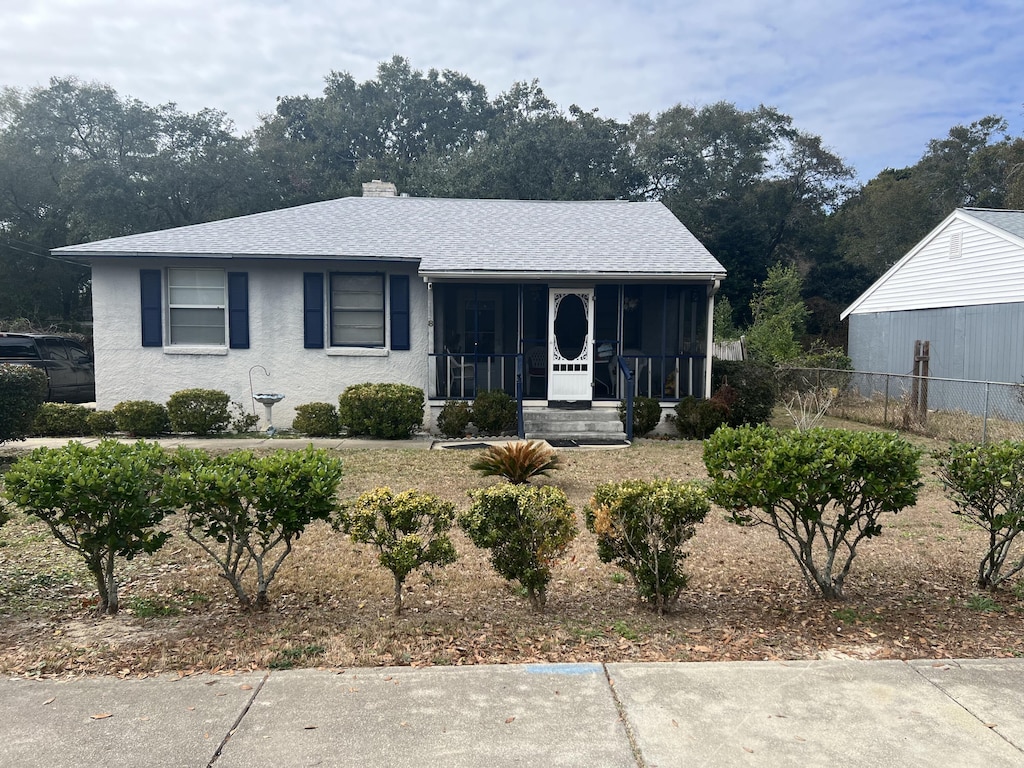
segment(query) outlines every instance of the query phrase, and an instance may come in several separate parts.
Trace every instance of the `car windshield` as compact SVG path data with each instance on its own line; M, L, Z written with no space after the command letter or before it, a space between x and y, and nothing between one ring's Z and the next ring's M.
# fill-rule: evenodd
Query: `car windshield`
M5 358L17 358L30 359L38 357L33 343L31 339L12 337L0 337L0 357Z

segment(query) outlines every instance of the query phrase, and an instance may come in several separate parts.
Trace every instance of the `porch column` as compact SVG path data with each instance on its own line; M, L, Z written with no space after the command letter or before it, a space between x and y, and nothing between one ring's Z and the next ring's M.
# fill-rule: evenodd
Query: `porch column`
M707 314L705 347L706 351L706 362L704 376L705 380L704 387L704 399L708 399L712 396L711 388L713 339L714 335L714 330L713 326L714 318L714 310L715 296L720 286L721 281L717 279L708 288Z
M427 290L426 310L427 318L426 324L428 331L428 340L427 349L429 355L435 353L434 326L433 287L433 283L425 279Z

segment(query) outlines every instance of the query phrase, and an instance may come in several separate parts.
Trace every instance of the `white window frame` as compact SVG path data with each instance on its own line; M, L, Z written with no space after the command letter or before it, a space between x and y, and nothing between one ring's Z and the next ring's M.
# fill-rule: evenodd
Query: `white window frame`
M225 269L211 268L189 268L175 267L166 269L167 345L173 347L207 347L224 348L227 343L227 274ZM183 340L179 338L181 325L176 326L174 322L175 310L219 310L221 335L219 341L209 341ZM177 273L186 273L193 274L200 273L217 274L221 277L219 296L208 301L174 302L175 288L193 288L206 289L212 294L214 286L175 284ZM177 326L179 333L174 332ZM212 328L217 326L205 326Z
M388 341L387 288L386 272L355 272L329 272L327 289L328 297L328 313L329 347L337 349L370 349L379 350L386 349ZM335 279L344 280L348 278L376 278L379 282L380 309L355 308L336 308L335 303ZM335 339L335 319L337 315L346 312L369 312L380 313L380 337L370 341L362 340L351 342L341 342ZM374 291L372 295L378 295L378 291Z

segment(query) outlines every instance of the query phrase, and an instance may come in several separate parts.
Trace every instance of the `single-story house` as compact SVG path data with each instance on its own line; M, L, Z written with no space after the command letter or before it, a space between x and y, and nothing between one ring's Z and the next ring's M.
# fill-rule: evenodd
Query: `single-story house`
M916 340L930 342L929 373L931 377L1014 383L1020 382L1024 369L1024 211L962 208L955 210L849 306L840 317L849 319L849 353L856 370L884 373L912 374Z
M176 390L194 387L220 389L249 408L253 392L281 392L286 399L274 408L275 425L289 425L296 404L333 401L348 385L370 381L404 383L422 387L434 412L448 399L471 399L482 390L501 389L515 395L518 362L526 408L565 405L613 409L625 392L619 355L635 373L636 392L670 403L685 395L706 396L710 385L713 297L726 271L662 203L605 201L571 202L418 198L396 195L393 185L375 182L365 186L363 195L190 226L54 249L55 256L87 261L92 269L97 406L106 409L123 400L147 399L163 402Z

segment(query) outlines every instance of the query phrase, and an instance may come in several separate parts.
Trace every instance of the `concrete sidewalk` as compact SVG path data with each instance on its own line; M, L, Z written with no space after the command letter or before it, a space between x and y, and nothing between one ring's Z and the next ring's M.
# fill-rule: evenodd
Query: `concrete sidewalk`
M419 435L403 440L390 440L363 438L325 438L256 436L252 437L210 437L166 436L151 438L130 438L119 435L113 437L121 442L132 443L139 439L159 444L172 450L180 446L218 451L225 451L249 449L286 449L303 450L307 445L334 450L353 448L365 449L384 448L397 448L417 450L429 450L439 441L430 435ZM92 436L78 437L37 437L3 444L3 450L7 453L26 453L38 447L59 448L71 442L78 442L88 446L96 446L103 438Z
M290 767L295 766L593 766L659 768L671 766L1012 766L1024 764L1024 660L969 661L858 661L531 665L283 671L225 676L124 680L104 678L63 681L0 680L0 765L27 768L86 766Z

